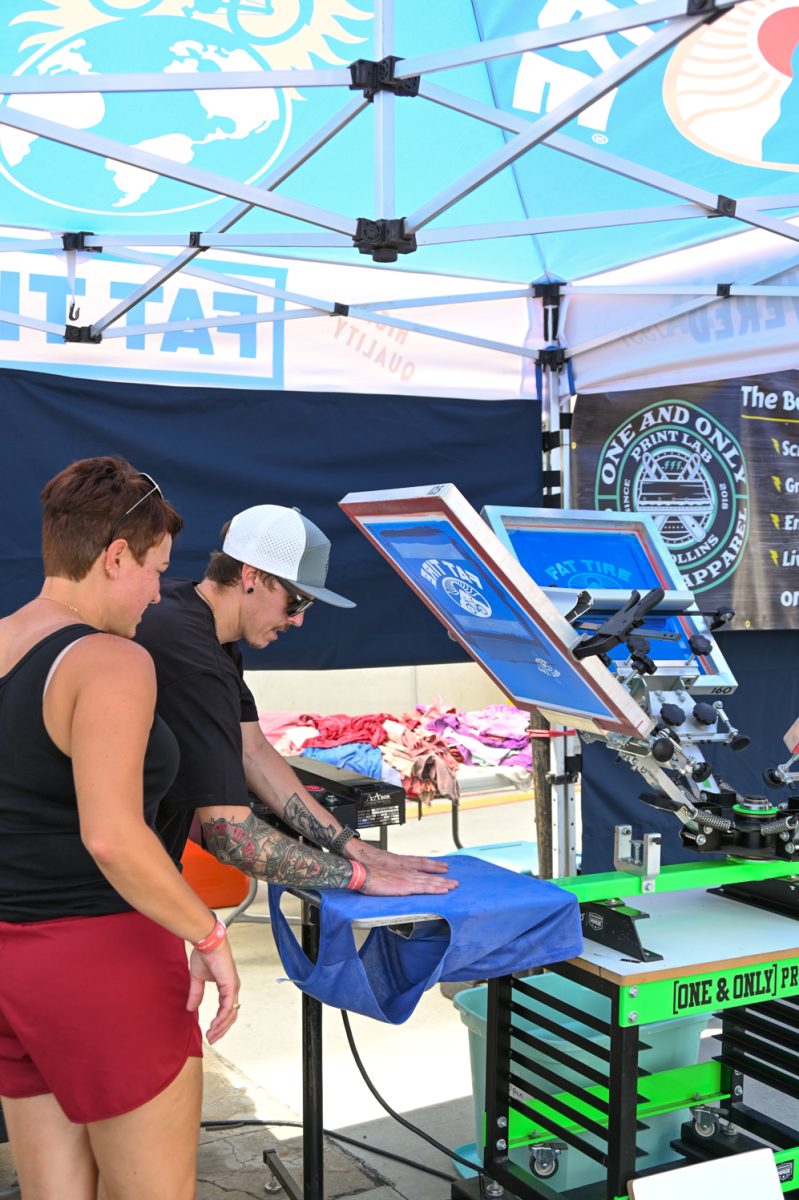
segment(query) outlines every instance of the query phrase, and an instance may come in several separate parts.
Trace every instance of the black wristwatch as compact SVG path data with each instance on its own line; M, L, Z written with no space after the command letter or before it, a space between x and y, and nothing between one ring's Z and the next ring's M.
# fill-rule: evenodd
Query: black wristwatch
M341 854L346 843L353 838L360 839L360 833L350 827L345 825L339 833L334 838L328 846L329 851L336 854Z

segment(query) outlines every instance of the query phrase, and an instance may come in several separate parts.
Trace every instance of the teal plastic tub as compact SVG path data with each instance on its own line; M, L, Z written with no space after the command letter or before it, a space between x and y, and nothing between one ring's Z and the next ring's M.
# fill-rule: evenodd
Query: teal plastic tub
M641 1027L641 1041L651 1048L640 1051L639 1063L651 1073L694 1064L698 1058L700 1036L707 1023L706 1015L648 1024ZM453 1000L468 1031L472 1082L476 1161L482 1161L485 1089L487 986L478 986L457 993ZM647 1156L639 1161L642 1169L674 1161L678 1156L668 1144L679 1135L681 1123L691 1115L686 1108L645 1118L648 1129L639 1131L637 1143ZM583 1012L606 1020L610 1020L610 999L553 972L529 978L529 983L538 990L563 1000ZM559 1191L599 1181L604 1177L603 1168L591 1158L570 1147L561 1153L557 1175L550 1185ZM517 1068L519 1074L534 1081L539 1089L550 1094L568 1088L569 1082L590 1086L584 1077L554 1060L542 1058L542 1065L555 1073L562 1082L556 1087L522 1067ZM569 1043L521 1016L514 1013L512 1027L528 1031L564 1053L578 1053ZM553 1009L547 1014L560 1025L604 1046L608 1046L608 1039L590 1027ZM518 1165L529 1171L529 1147L511 1148L510 1157ZM543 1013L548 1012L524 996L524 1005ZM589 1060L591 1065L601 1069L601 1060Z

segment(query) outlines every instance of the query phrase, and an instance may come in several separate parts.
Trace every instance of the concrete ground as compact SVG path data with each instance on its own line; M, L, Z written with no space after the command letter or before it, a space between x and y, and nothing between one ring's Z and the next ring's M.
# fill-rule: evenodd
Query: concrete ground
M205 1052L204 1120L299 1121L301 1113L301 1078L300 993L283 975L268 924L236 922L230 933L243 984L239 1022L220 1044ZM448 1180L421 1172L417 1165L453 1176L449 1158L392 1120L369 1093L353 1061L338 1012L327 1009L324 1015L324 1127L356 1139L356 1148L326 1139L325 1192L326 1200L450 1200ZM366 1069L380 1093L395 1110L451 1148L475 1141L467 1032L449 997L436 987L425 994L409 1022L397 1028L356 1016L351 1018L354 1039ZM302 1142L295 1127L276 1125L201 1133L197 1200L263 1200L268 1174L261 1158L264 1147L277 1146L287 1166L299 1177ZM461 811L460 837L468 845L531 839L534 821L532 800ZM454 851L449 814L431 812L389 833L389 848L406 853L441 854ZM8 1145L0 1145L0 1200L18 1196ZM379 1155L381 1148L405 1157L417 1166L405 1165ZM260 896L253 910L265 914L265 900ZM203 1006L204 1026L210 1018L210 1006Z

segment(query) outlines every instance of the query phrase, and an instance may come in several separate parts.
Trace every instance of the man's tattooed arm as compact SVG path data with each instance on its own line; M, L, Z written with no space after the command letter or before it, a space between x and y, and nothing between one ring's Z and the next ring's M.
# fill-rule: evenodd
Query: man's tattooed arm
M260 821L251 813L242 822L218 818L202 822L202 829L206 847L219 861L231 864L246 874L277 884L318 888L337 888L346 887L352 875L352 864L346 859L333 855L327 855L299 843Z
M324 824L310 811L297 794L293 793L286 803L282 819L304 837L320 846L327 847L339 831L334 824Z
M340 826L320 804L305 789L290 765L277 753L264 736L257 722L246 722L241 725L243 763L248 790L277 816L304 837L318 845L326 848L340 831Z

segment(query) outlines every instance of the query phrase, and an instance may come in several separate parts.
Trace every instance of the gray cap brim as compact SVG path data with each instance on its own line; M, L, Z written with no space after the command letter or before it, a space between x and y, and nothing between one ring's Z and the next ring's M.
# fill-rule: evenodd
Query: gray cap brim
M296 586L301 589L303 593L316 599L339 608L353 608L357 606L356 603L336 593L329 589L311 586L304 583L296 583ZM288 580L286 582L296 582Z

